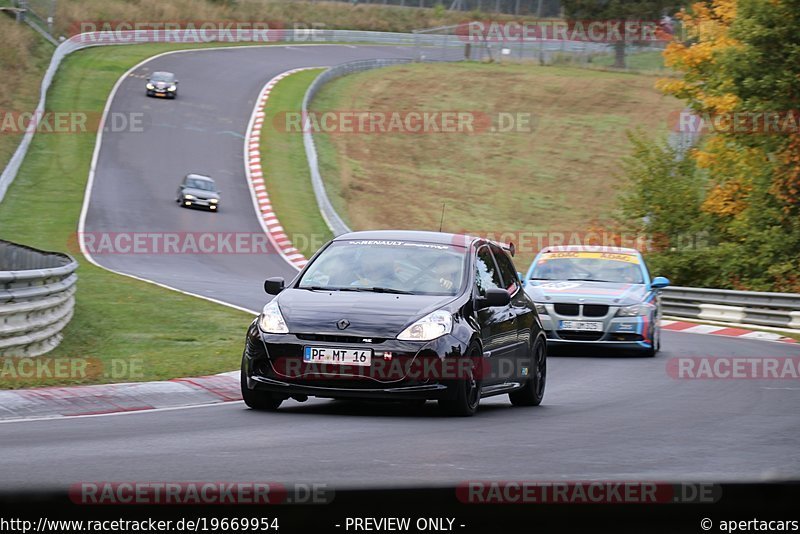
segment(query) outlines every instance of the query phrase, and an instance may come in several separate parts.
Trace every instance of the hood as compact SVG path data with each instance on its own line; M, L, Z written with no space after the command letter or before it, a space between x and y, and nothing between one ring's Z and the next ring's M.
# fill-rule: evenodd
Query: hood
M278 305L291 333L305 333L359 336L381 338L394 338L407 326L423 316L445 305L455 298L448 296L403 295L383 293L338 291L316 291L290 288L283 291L278 297ZM339 330L336 323L343 319L349 320L350 324L345 330Z
M211 198L220 199L219 194L216 192L193 188L183 188L183 194L190 194L195 196L199 198L208 199L213 199Z
M538 280L529 280L525 286L525 290L529 297L536 302L545 303L573 303L602 304L618 306L625 306L640 303L646 296L646 286L642 284L636 284L605 282Z

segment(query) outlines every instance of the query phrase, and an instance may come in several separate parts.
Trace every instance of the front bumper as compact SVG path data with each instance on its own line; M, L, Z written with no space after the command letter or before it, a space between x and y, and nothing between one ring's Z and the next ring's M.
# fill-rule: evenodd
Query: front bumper
M373 339L373 343L359 343L341 336L342 341L333 340L334 336L286 334L282 335L262 334L253 323L248 330L243 362L248 389L272 392L286 397L309 396L328 398L400 400L431 400L451 398L456 394L452 385L458 378L459 370L454 364L467 348L450 334L429 342L406 342L393 339ZM303 361L305 346L365 349L372 350L371 365L363 367L331 364L310 364ZM450 369L449 373L441 370Z
M562 315L557 314L552 305L546 305L548 314L538 314L546 331L549 346L573 346L588 345L611 346L616 348L628 350L647 350L652 348L652 340L651 336L653 316L619 317L615 315L617 308L611 306L608 313L602 317ZM563 321L584 322L602 322L602 331L579 331L562 329Z
M200 207L212 210L217 210L219 203L213 203L206 199L189 199L183 198L181 201L185 207Z

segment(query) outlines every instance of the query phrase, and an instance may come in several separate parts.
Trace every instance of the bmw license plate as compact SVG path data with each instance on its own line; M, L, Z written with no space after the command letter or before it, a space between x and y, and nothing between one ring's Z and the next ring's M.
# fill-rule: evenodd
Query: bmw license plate
M603 332L603 322L585 321L571 321L561 320L559 328L561 330L588 331L594 331Z
M336 364L346 365L367 366L371 365L372 349L349 349L326 347L312 347L306 346L304 349L304 362L309 363Z

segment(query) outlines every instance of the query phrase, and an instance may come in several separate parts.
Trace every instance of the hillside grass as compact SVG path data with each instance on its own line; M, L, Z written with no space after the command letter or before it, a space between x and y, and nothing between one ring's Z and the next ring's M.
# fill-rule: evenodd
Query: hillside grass
M565 67L504 64L462 63L456 64L412 64L364 72L340 78L325 86L310 107L317 112L336 110L368 110L372 112L447 111L457 110L496 117L499 112L528 113L533 117L533 131L458 133L325 133L316 135L322 174L335 207L354 229L399 228L437 230L445 203L444 231L523 236L528 232L584 233L589 226L607 220L615 207L621 173L620 161L631 152L627 132L640 128L655 137L667 135L669 114L683 108L678 101L654 90L655 76ZM521 270L527 267L538 247L536 241L522 241L516 261Z

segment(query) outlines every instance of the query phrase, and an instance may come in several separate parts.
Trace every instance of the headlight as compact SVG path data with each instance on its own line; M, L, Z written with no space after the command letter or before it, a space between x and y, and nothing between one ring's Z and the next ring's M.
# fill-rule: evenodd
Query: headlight
M544 304L535 303L535 308L538 314L542 314L547 315L548 313L546 308Z
M641 303L633 305L619 308L616 314L617 316L626 317L646 316L651 312L654 307L653 305L644 303Z
M397 340L412 341L429 341L451 332L452 330L452 315L448 312L441 310L437 310L418 320L407 328L397 336Z
M146 87L148 90L152 90L156 88L155 87L152 83L148 83L147 82Z
M276 300L273 300L264 307L258 321L259 327L263 333L279 334L288 333L288 328L278 306Z
M217 199L209 199L209 202L215 204L219 202L219 200Z
M187 199L195 199L196 197L194 195L188 194L184 194L184 198Z
M174 85L173 85L168 88L169 91L174 91L178 88Z

